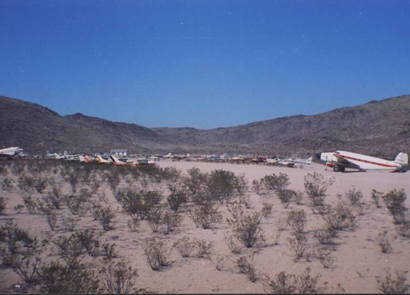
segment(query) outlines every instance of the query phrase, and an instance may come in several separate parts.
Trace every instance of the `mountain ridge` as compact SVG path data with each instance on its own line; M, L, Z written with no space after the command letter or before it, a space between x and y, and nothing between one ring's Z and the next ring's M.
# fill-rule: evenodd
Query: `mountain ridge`
M103 152L115 148L124 148L132 152L176 152L249 153L291 155L304 155L321 150L344 149L381 156L391 156L400 151L409 151L410 142L410 94L377 100L372 100L364 104L338 108L325 112L312 115L298 115L281 117L228 127L223 127L208 129L199 129L191 127L158 127L150 128L132 123L115 122L97 117L93 117L78 113L63 116L52 110L38 104L0 95L0 146L19 146L30 152L60 151L65 150L76 152Z

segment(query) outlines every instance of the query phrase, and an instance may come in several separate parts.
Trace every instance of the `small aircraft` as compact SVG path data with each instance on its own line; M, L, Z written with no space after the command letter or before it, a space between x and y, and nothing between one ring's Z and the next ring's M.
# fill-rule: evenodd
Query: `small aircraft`
M109 160L103 159L100 155L96 155L96 159L98 163L106 164L110 164L113 163Z
M8 148L0 149L0 155L13 156L15 156L21 154L23 151L23 149L18 147L10 147Z
M110 157L114 165L121 166L125 166L129 164L126 162L124 162L120 160L113 155L110 156Z
M318 153L317 156L321 161L326 162L326 166L333 168L333 171L338 172L344 172L345 168L349 168L358 169L361 171L372 170L387 170L393 172L403 172L407 171L408 163L408 156L406 153L400 152L393 161L383 159L375 157L351 152L343 151L337 151L335 152L330 152Z

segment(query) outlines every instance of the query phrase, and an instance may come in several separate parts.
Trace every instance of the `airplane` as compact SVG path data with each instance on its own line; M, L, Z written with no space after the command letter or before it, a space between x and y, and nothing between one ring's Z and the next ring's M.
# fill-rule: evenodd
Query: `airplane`
M8 148L0 149L0 155L11 156L15 156L21 154L23 151L23 149L18 147L10 147Z
M117 158L113 155L110 156L110 157L114 165L121 166L125 166L129 164L127 163L122 161Z
M333 171L338 172L344 172L346 168L350 168L359 169L360 171L373 170L387 170L393 172L403 172L407 171L408 165L408 156L406 153L400 152L393 161L383 159L375 157L351 152L343 151L337 151L335 152L328 152L318 153L317 156L321 161L326 162L326 166L333 168Z
M98 163L105 164L111 164L112 162L113 161L103 159L100 155L96 155L96 159Z

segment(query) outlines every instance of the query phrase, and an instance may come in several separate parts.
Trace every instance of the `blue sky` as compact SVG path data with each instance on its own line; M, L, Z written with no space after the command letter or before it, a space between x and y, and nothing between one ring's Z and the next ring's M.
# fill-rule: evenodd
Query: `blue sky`
M116 121L131 122L150 127L159 126L209 128L229 126L296 114L314 114L344 106L352 106L372 100L410 93L410 1L346 0L304 0L258 0L254 1L232 0L119 0L115 1L97 0L0 0L0 94L39 103L64 115L79 112Z

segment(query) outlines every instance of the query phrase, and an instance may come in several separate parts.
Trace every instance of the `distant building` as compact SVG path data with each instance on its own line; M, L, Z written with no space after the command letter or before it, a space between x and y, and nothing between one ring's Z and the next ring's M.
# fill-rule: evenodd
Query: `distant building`
M113 149L110 151L110 155L113 155L119 158L126 158L127 156L127 150L123 149Z

